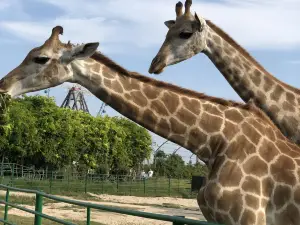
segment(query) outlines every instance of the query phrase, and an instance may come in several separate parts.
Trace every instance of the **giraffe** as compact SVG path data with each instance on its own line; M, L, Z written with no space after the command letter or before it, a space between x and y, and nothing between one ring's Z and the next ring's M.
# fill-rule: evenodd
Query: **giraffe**
M63 34L63 27L57 26L52 31L50 38L41 46L30 51L23 62L0 80L0 92L14 97L21 94L56 86L64 82L70 82L77 83L85 87L97 97L126 117L155 133L186 148L192 152L208 166L209 172L205 186L200 189L197 198L198 204L205 217L208 221L230 225L234 224L245 225L255 224L259 225L300 224L300 186L299 182L300 170L300 147L289 141L263 112L253 104L244 104L210 96L153 79L125 69L97 51L99 42L76 45L60 43L59 34Z
M210 21L198 16L196 12L193 16L190 10L192 4L192 0L185 0L185 11L183 14L183 5L180 1L175 6L176 16L176 20L165 21L165 24L169 29L164 42L153 60L149 69L149 73L159 74L163 72L164 68L170 65L173 65L190 58L201 52L205 54L213 63L245 103L250 100L265 112L286 137L300 145L300 90L285 83L277 79L268 72L243 48L227 34L217 26Z

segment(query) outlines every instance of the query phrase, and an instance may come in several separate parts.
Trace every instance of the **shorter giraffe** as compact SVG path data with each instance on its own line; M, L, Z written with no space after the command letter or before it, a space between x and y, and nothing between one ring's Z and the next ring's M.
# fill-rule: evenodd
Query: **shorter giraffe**
M212 97L163 82L126 70L96 50L98 43L92 43L75 46L68 44L62 44L57 36L62 33L62 27L55 27L49 40L43 45L30 51L23 62L0 81L0 89L4 92L14 96L31 91L39 90L59 85L64 82L75 82L85 87L107 104L125 116L157 134L190 150L200 159L205 162L209 169L209 174L205 186L201 188L197 198L200 207L207 221L231 225L280 225L284 224L295 225L300 225L300 147L290 142L270 120L265 114L252 104L243 104Z
M169 20L164 23L169 29L165 40L156 56L153 60L148 72L157 74L161 73L166 66L172 65L188 59L199 53L203 53L208 57L237 93L242 98L244 102L248 102L250 99L269 116L282 133L292 141L300 145L300 90L285 83L277 79L268 72L243 48L227 34L209 20L206 20L196 14L192 15L191 10L192 0L185 0L185 13L182 12L183 5L180 1L176 5L176 20Z

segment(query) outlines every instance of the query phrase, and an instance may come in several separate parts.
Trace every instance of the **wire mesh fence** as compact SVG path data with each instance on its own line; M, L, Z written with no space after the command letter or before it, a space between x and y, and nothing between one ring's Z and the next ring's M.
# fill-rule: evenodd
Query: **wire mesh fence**
M128 176L95 174L83 173L68 173L55 171L46 173L39 173L36 171L32 171L10 170L2 174L1 178L1 184L13 186L13 187L24 188L39 190L53 194L66 194L70 195L75 194L89 193L100 194L126 195L139 196L167 196L189 198L193 198L197 193L191 191L191 179L170 178L164 177L157 177L145 178Z

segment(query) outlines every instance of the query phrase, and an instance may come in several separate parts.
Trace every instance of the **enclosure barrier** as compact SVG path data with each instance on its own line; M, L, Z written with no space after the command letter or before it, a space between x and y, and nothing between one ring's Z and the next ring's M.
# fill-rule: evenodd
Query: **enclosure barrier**
M179 216L173 216L158 214L137 211L113 207L105 206L98 204L93 204L86 202L81 201L62 198L56 196L33 190L16 188L4 185L0 185L0 189L6 190L5 200L0 200L0 204L5 205L4 214L4 219L0 218L0 222L10 225L15 225L8 221L8 206L30 213L35 215L34 225L42 225L42 217L58 223L66 225L74 225L74 223L68 222L43 213L42 211L43 207L43 198L47 198L53 200L79 206L86 207L86 224L89 225L91 220L91 209L96 209L101 210L123 214L152 219L156 220L172 222L173 225L218 225L206 222L189 219L184 218ZM10 191L29 193L36 195L35 202L35 210L31 210L9 202L9 197Z

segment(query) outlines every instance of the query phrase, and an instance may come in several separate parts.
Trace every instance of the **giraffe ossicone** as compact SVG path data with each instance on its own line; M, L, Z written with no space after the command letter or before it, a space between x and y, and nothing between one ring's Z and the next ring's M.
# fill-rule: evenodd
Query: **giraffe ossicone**
M288 140L264 113L253 104L243 104L209 96L156 80L140 74L128 71L102 54L96 51L98 43L75 46L70 44L62 44L56 34L55 38L46 41L47 44L30 51L23 62L0 81L0 89L14 96L59 85L63 82L72 82L80 84L86 88L98 98L128 118L155 133L188 149L200 159L205 162L209 169L209 174L205 186L201 188L197 198L201 210L208 221L229 225L248 225L252 224L263 225L292 224L300 224L300 187L299 183L300 171L300 148Z
M277 79L268 72L243 48L227 34L216 25L200 16L191 13L190 9L192 1L190 0L185 2L189 6L183 15L182 10L183 4L177 3L175 8L176 14L176 20L165 21L165 25L169 28L165 40L156 56L153 59L148 72L156 74L162 73L165 67L175 64L188 59L199 53L205 53L241 98L247 103L251 98L255 104L265 112L286 137L300 145L300 90L285 83Z

